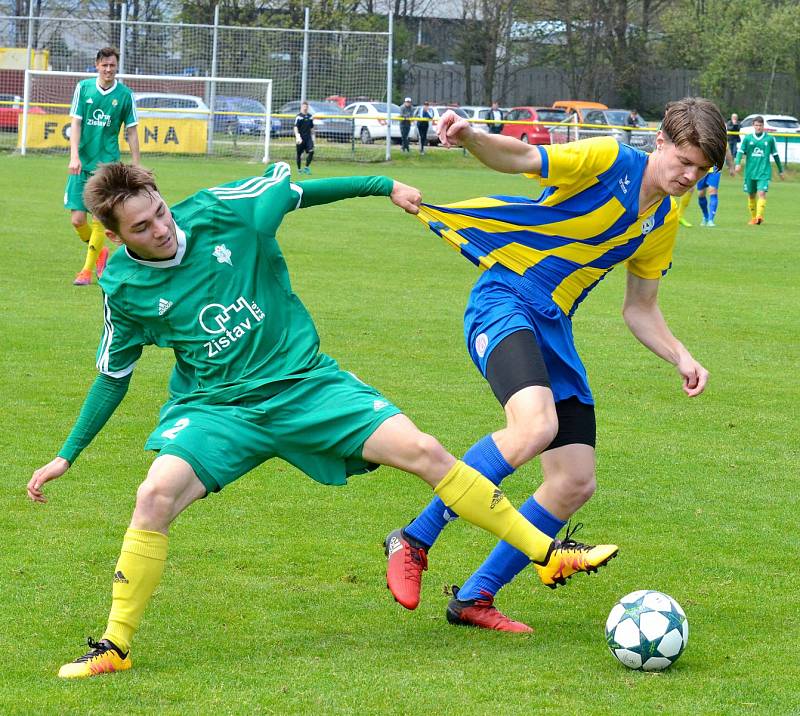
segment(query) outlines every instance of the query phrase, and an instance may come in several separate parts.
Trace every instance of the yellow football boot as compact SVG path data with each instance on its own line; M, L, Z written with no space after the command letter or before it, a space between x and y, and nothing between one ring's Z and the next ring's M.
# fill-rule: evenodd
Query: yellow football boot
M578 522L571 531L568 525L564 540L557 540L546 564L542 565L533 563L543 584L554 590L558 585L565 585L567 580L578 572L595 573L598 568L605 565L617 555L619 547L615 545L590 545L577 542L572 537L583 525Z
M58 674L59 678L81 678L130 669L132 665L132 661L130 657L130 651L124 654L113 644L109 641L104 639L97 643L90 636L87 643L91 650L71 663L66 664L61 667Z

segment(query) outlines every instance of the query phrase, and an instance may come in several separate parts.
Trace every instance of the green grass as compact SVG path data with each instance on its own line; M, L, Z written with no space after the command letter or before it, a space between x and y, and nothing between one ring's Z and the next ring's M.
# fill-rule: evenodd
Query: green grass
M527 572L500 594L500 607L535 627L535 635L518 637L448 627L442 585L463 580L491 547L492 537L463 523L452 525L433 553L420 609L408 613L393 602L384 585L383 536L415 514L430 496L424 484L390 469L352 479L348 488L324 488L281 462L268 464L182 514L172 530L167 570L135 640L133 672L69 684L54 677L59 664L82 653L84 636L101 634L110 601L111 576L138 486L152 458L141 450L164 397L170 354L147 349L125 401L102 433L64 477L48 486L48 505L31 504L23 492L30 473L56 453L94 376L94 352L102 325L98 289L70 286L84 253L60 205L67 163L61 158L0 156L4 216L0 390L6 408L0 451L5 474L0 491L0 714L136 713L569 714L797 714L800 577L797 570L798 382L798 180L771 185L766 225L749 228L739 180L723 179L717 229L681 229L672 270L662 285L661 305L674 331L712 372L708 392L694 401L683 397L676 372L639 346L620 318L624 271L613 272L576 314L575 332L597 398L599 491L580 513L587 539L618 541L622 556L591 579L581 575L552 593ZM297 292L316 318L324 349L390 397L457 454L501 423L501 411L465 354L460 317L477 270L386 200L368 199L293 213L285 222L280 237ZM639 587L665 590L686 608L691 627L689 648L672 670L656 675L627 671L610 656L602 639L605 617L617 598ZM315 176L383 171L420 187L430 201L445 202L488 193L535 192L523 178L492 174L458 152L434 152L375 167L316 163ZM153 159L165 196L172 201L202 187L260 171L254 164ZM538 465L532 463L505 485L517 505L539 482Z

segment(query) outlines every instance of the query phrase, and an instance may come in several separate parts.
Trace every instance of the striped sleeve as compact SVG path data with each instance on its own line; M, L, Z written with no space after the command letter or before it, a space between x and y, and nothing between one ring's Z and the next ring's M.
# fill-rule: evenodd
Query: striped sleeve
M271 232L277 229L285 214L297 208L302 197L302 189L291 181L291 170L286 162L279 162L267 168L263 176L254 177L209 189L219 202L230 209L241 218L244 223L259 231Z
M97 368L101 374L114 378L122 378L131 374L137 361L142 354L143 346L147 343L141 326L129 318L109 301L108 295L103 293L104 329L97 352L96 362Z
M77 83L74 91L69 113L71 117L84 118L80 111L81 82Z

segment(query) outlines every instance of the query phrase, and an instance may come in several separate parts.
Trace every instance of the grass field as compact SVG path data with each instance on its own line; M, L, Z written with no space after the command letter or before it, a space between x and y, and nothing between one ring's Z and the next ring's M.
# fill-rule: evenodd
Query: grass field
M586 540L619 542L620 558L592 578L581 575L552 593L526 571L499 596L500 608L535 627L535 634L518 637L451 627L444 620L443 584L462 582L493 544L490 536L461 522L451 526L432 554L420 609L408 613L394 603L384 585L383 537L413 516L430 495L422 483L385 467L340 489L322 487L283 463L271 462L182 514L172 530L167 570L134 643L132 672L73 684L55 678L59 665L83 653L87 634L99 638L107 618L112 573L138 485L152 457L141 449L164 398L171 354L147 349L126 398L106 428L64 477L48 486L49 504L35 506L23 494L30 473L57 452L95 375L94 354L102 323L98 288L70 286L84 255L61 204L66 165L64 158L0 156L4 234L0 307L6 347L0 356L0 390L5 406L0 456L6 470L0 493L0 714L254 714L798 714L800 619L798 615L798 348L800 181L772 182L765 226L749 228L739 180L723 179L717 229L681 229L672 270L662 285L661 304L673 330L712 373L710 387L698 400L684 398L677 374L636 342L620 318L624 273L619 269L602 282L575 317L575 332L597 398L599 491L580 514ZM457 454L500 425L501 411L469 361L462 340L461 315L476 270L417 222L379 198L293 213L279 234L297 292L315 316L324 349L376 386ZM602 633L606 615L617 598L639 587L666 591L686 608L691 627L688 649L674 668L660 675L627 671L608 654ZM420 187L430 201L446 202L486 193L524 193L535 188L520 177L494 175L458 152L435 152L384 166L316 163L315 176L386 172ZM262 169L257 165L159 159L151 162L169 200ZM534 463L504 484L517 505L541 479ZM700 218L694 202L688 218Z

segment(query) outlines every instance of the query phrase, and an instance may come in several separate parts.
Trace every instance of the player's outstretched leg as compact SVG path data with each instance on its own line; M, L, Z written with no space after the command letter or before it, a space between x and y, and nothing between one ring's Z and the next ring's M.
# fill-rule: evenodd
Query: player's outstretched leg
M384 545L387 558L387 586L399 604L408 609L416 609L420 600L422 573L427 567L427 553L448 523L457 519L458 515L447 507L439 497L435 497L411 523L401 530L395 530L387 536ZM463 457L463 462L476 470L497 486L515 469L504 459L491 435L487 435L470 448Z
M420 599L422 572L427 570L427 552L430 545L424 545L413 538L406 535L402 529L396 529L387 536L384 545L387 558L387 586L397 602L407 609L414 610L419 605Z
M106 638L97 643L89 636L88 641L89 651L72 662L63 665L60 669L58 674L59 678L81 678L131 669L132 663L130 651L124 652Z
M468 626L514 633L530 633L534 630L524 623L512 620L493 606L493 595L483 590L477 599L462 600L458 598L459 588L454 584L451 589L452 598L449 602L446 611L446 618L450 624Z
M534 565L543 584L551 588L566 584L566 580L578 572L592 573L604 566L613 558L617 556L619 548L615 545L591 545L578 542L571 537L582 527L582 523L577 523L571 530L568 525L564 540L556 540L556 546L545 565Z

